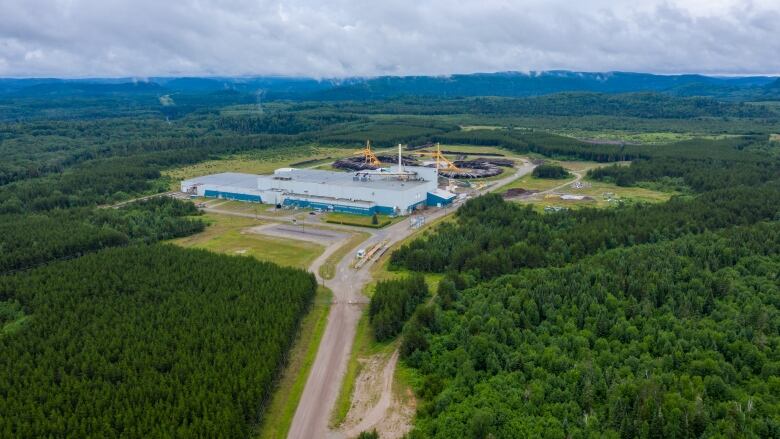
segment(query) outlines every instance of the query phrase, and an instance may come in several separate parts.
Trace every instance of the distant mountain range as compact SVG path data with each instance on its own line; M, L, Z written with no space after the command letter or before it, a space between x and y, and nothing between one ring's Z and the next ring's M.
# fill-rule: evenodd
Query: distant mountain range
M522 97L567 92L626 93L637 92L657 92L680 96L706 96L724 99L780 99L780 78L767 76L717 77L698 75L662 75L624 72L590 73L563 71L546 71L526 73L513 72L466 74L443 76L422 76L328 79L269 77L212 77L178 78L158 77L139 80L130 78L92 79L0 79L0 96L14 97L79 96L120 94L162 95L179 93L190 94L229 92L257 95L258 99L327 100L356 100L383 99L404 96L453 97L488 96Z

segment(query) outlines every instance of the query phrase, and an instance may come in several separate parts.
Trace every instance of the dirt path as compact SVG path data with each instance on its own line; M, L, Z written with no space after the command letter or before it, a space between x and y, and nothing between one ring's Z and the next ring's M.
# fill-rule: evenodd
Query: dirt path
M335 437L343 437L343 433L328 431L328 420L336 400L346 368L358 321L362 313L362 304L367 301L362 292L364 285L371 280L370 270L365 267L359 270L354 270L349 267L352 257L351 251L338 264L334 278L325 281L325 285L333 291L334 301L331 307L328 322L313 365L291 425L288 438L293 439L301 439ZM372 236L362 243L354 246L366 248L385 239L391 245L405 239L416 230L410 229L407 221L403 221L385 228L374 231ZM533 170L534 166L525 162L513 175L489 183L479 192L482 194L505 185ZM373 428L377 416L381 419L387 412L380 407L367 413L380 414L366 420L367 429ZM427 217L429 222L454 212L455 208L436 210ZM379 398L380 403L386 398L392 401L391 388ZM391 378L396 368L393 361L387 371Z
M382 438L389 439L401 438L410 431L415 408L414 404L409 404L399 399L393 392L393 380L399 354L396 348L390 356L380 354L367 359L356 382L352 405L340 431L343 436L350 438L358 436L361 432L376 429Z
M169 191L169 192L154 194L146 196L139 197L113 204L114 205L108 205L98 206L101 208L112 208L116 209L129 204L158 197L171 196L180 193L177 191Z
M553 188L538 192L533 195L544 194L548 194L557 191L573 184L579 181L583 178L583 174L579 172L575 171L569 171L576 176L576 178Z

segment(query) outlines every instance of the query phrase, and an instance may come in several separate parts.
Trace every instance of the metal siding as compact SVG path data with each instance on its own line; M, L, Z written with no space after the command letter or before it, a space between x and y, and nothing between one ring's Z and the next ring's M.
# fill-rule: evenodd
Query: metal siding
M363 215L371 215L376 212L377 205L369 208L364 208L353 206L348 206L335 203L329 203L315 202L291 198L285 198L283 205L296 206L300 208L309 208L316 209L318 208L323 210L330 211Z
M446 205L451 204L454 198L447 199L442 197L440 197L434 194L429 192L428 194L427 192L427 205L431 206L435 206L439 203L443 204L441 205Z
M219 198L239 201L254 202L261 203L262 201L260 196L256 195L235 193L233 192L225 192L206 189L204 195L206 197Z

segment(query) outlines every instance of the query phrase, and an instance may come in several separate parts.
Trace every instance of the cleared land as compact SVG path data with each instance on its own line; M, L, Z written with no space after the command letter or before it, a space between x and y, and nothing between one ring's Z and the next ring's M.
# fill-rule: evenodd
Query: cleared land
M460 127L462 131L484 130L495 130L504 128L504 127L497 125L464 125Z
M668 132L661 131L657 132L647 132L625 131L618 130L610 131L598 131L571 129L554 129L549 131L561 135L588 141L601 141L613 143L648 144L664 144L699 138L708 139L720 139L735 136L725 134L721 135L707 134L702 133Z
M263 223L254 219L209 213L204 216L210 223L206 230L198 234L171 241L178 246L201 248L221 253L236 255L252 256L260 260L272 262L283 265L306 269L313 260L324 250L323 246L309 242L279 238L251 233L246 229Z
M178 189L180 180L210 174L225 172L235 172L261 174L271 174L276 168L293 166L300 167L314 167L344 155L350 150L335 148L327 148L311 146L285 149L277 149L230 156L223 159L207 161L163 172L163 177L168 179L172 189Z
M614 206L624 203L649 202L659 202L668 200L676 192L664 192L638 187L623 187L613 184L589 179L584 176L589 169L604 165L596 162L580 161L547 161L562 166L576 175L565 179L549 179L537 178L530 174L524 176L501 188L498 193L505 193L511 189L520 188L540 193L512 199L517 202L532 205L540 210L549 207L562 207L572 209L587 207L607 207ZM582 200L566 200L559 196L563 194L588 197ZM571 185L576 181L580 181L583 187L575 187ZM578 175L584 177L578 179Z

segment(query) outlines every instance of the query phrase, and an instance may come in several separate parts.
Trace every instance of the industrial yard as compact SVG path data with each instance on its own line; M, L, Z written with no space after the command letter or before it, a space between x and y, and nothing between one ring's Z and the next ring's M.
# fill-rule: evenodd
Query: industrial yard
M330 158L307 161L293 157L278 163L271 173L221 172L189 178L180 182L180 196L193 199L199 207L218 222L237 217L243 225L205 237L189 237L197 246L251 256L257 253L230 247L235 239L243 239L246 243L272 241L280 243L276 252L290 250L287 256L270 253L259 258L304 268L317 275L318 281L333 292L328 323L294 349L308 352L311 358L288 373L295 374L296 390L278 392L277 397L286 402L270 412L282 429L289 428L290 437L305 437L333 428L349 436L369 425L392 438L408 430L414 400L385 378L396 375L397 345L381 347L369 338L350 352L339 340L354 338L367 300L366 288L387 275L385 255L406 238L442 219L467 199L493 190L502 193L507 200L532 205L547 213L575 208L616 206L638 195L641 201L667 200L669 194L638 188L621 188L609 183L588 181L585 174L599 163L579 161L552 161L570 171L570 178L555 180L533 177L531 172L542 160L517 156L498 148L449 145L426 145L419 154L400 147L373 152L368 144L361 151L330 153ZM477 168L476 164L500 169L495 175L467 175ZM348 375L339 389L328 385L344 373ZM218 164L212 167L216 172L225 169ZM603 192L610 195L609 199L597 196ZM358 367L360 361L372 367ZM319 350L310 350L319 343Z
M447 184L440 184L439 177L440 167L408 166L403 164L401 145L398 145L397 165L345 172L287 167L275 169L272 175L259 175L227 172L202 176L182 181L180 186L181 192L195 196L233 200L274 205L278 208L305 208L362 215L382 214L395 216L408 215L427 206L441 207L452 203L457 195L447 190ZM374 163L380 163L367 145L366 155Z

